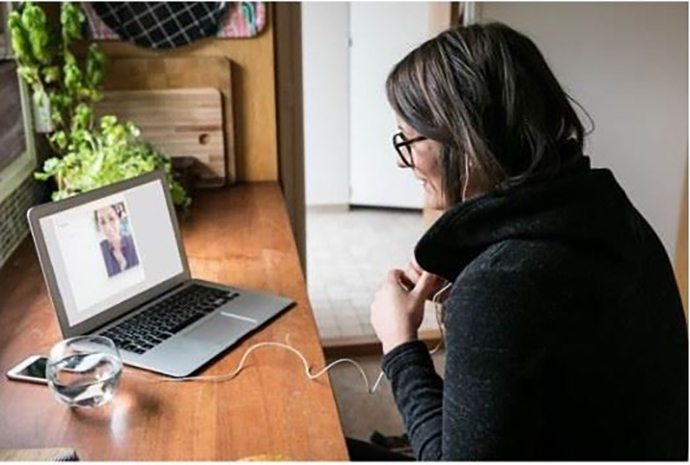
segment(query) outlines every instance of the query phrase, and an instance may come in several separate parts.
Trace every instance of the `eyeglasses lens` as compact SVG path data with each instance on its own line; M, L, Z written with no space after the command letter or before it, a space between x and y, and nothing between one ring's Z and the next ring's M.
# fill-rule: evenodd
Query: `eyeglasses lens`
M401 133L397 133L393 139L393 143L396 150L401 160L405 166L409 167L413 167L411 149L408 145L404 145L407 141Z

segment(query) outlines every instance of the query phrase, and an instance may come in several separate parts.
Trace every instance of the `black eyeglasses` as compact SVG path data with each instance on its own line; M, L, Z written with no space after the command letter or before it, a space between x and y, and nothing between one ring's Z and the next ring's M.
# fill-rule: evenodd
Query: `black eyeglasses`
M402 132L397 132L399 133L394 134L392 141L393 141L393 145L405 167L414 168L414 161L413 159L411 145L417 142L428 139L422 135L413 139L407 140Z

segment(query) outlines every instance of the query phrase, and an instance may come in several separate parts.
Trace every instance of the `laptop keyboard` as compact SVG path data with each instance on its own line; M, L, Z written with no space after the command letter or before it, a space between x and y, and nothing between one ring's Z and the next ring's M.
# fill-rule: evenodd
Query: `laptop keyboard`
M231 292L194 284L175 294L166 299L159 302L133 317L124 321L100 334L111 339L119 349L139 354L144 353L205 316L231 300L239 296L237 292Z

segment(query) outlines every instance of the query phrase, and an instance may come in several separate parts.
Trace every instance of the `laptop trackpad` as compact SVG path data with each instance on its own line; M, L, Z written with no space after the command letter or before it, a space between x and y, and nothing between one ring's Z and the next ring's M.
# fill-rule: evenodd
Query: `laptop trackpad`
M242 318L238 318L221 312L214 315L210 318L192 329L184 335L184 337L198 341L220 345L226 347L239 339L256 327L256 324Z

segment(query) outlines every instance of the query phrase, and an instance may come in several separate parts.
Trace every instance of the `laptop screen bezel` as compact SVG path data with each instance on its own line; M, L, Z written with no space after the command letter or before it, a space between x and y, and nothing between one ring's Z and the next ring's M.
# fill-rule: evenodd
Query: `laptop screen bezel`
M27 214L29 224L48 291L50 297L56 312L62 333L65 338L86 334L136 309L146 302L159 296L190 279L190 271L175 210L170 193L165 182L165 174L159 170L147 174L58 201L37 206L30 209ZM183 269L182 272L84 321L74 325L70 324L47 247L45 239L40 223L41 219L100 199L115 194L153 182L159 182L163 190L171 220Z

